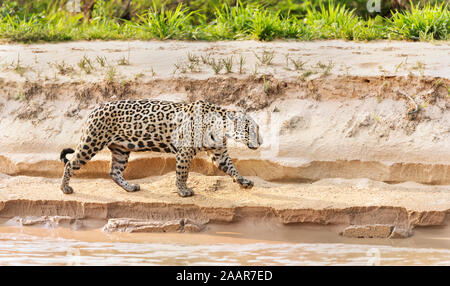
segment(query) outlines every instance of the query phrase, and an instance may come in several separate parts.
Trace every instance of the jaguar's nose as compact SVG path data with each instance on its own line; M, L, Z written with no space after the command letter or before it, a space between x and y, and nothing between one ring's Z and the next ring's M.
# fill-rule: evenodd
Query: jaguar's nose
M261 135L262 134L258 134L258 144L260 147L263 143L263 139Z
M258 136L255 141L252 142L254 143L250 143L249 141L248 149L249 148L253 150L256 150L257 149L261 146L263 142L262 137L259 133Z

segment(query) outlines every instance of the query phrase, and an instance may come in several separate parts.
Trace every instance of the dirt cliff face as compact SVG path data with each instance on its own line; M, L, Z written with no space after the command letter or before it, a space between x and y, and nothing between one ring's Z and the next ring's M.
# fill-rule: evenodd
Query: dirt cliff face
M235 109L247 109L259 124L265 143L259 151L251 151L242 146L235 144L230 147L240 169L244 174L258 176L271 181L291 180L310 181L332 177L355 178L367 178L388 182L414 181L429 184L448 184L450 180L449 172L450 144L450 102L447 87L449 80L440 78L399 77L394 76L383 81L378 78L337 77L319 78L300 83L292 82L277 83L277 89L271 93L265 93L259 80L251 76L245 79L217 78L210 80L164 80L157 82L130 82L127 95L119 96L112 85L103 82L99 83L24 84L24 94L30 99L18 100L4 98L0 124L1 138L0 171L10 175L24 175L54 177L60 176L63 167L57 160L57 154L62 148L76 145L79 139L82 126L88 113L97 103L115 98L147 98L146 90L165 90L157 98L170 98L173 91L184 90L183 100L189 101L203 99ZM133 155L127 174L133 179L174 171L174 158L159 154ZM98 156L78 173L83 177L107 176L109 166L109 157L105 151L103 156ZM207 174L219 174L212 167L209 161L201 158L194 166L195 171ZM7 83L3 89L9 95L17 84ZM112 88L111 95L102 96L103 88ZM410 105L420 106L417 112L412 113ZM59 95L53 99L46 97L50 92ZM81 91L85 93L81 100L77 94ZM316 91L310 91L309 86L317 86ZM401 90L414 95L413 99ZM151 168L140 168L145 165L155 166ZM223 94L220 90L227 90L229 94ZM207 92L211 89L219 93ZM227 87L233 86L236 90Z
M0 73L0 172L8 176L0 179L0 188L9 194L2 197L1 216L40 215L38 210L44 205L54 206L58 211L43 211L42 215L70 215L88 217L117 218L124 216L146 218L150 204L154 214L170 204L172 211L208 220L232 221L241 216L273 216L285 223L300 222L359 224L387 224L391 235L397 218L405 225L444 224L450 200L446 186L450 184L450 107L448 62L443 61L450 49L448 44L388 42L350 43L339 41L255 43L250 42L191 43L179 42L86 42L0 47L0 54L8 63ZM82 196L70 201L57 192L58 180L64 167L58 160L60 149L77 145L84 120L97 103L124 98L149 98L190 102L201 99L232 109L247 111L260 124L264 145L259 150L253 151L232 143L229 151L242 175L256 177L261 183L250 193L262 200L253 206L253 199L242 202L239 190L225 178L194 176L194 181L204 187L205 204L197 200L191 208L169 191L167 201L152 200L151 204L142 202L136 196L135 211L122 213L120 199L129 200L125 195L113 198L105 194L106 203L84 202ZM167 174L162 184L149 185L147 191L166 190L175 167L175 157L156 153L133 154L125 173L127 180L148 179ZM80 181L79 190L92 190L85 195L94 197L105 188L106 181L97 178L109 178L110 153L103 151L77 173L76 177L89 180ZM373 190L385 189L408 197L415 193L415 185L404 194L393 184L405 183L443 186L429 194L425 192L413 207L400 198L395 204L387 200L366 205L364 200ZM208 176L223 176L201 153L194 161L191 170ZM312 182L314 190L335 199L321 199L322 205L309 205L310 200L300 196L284 197L284 193L308 191ZM234 65L228 73L225 69L216 74L206 58L226 59L232 56ZM369 186L361 195L355 188L360 179L383 185ZM344 197L353 203L334 206L331 211L326 204ZM240 196L231 196L225 205L220 202L224 191L236 191ZM35 183L41 190L20 193L13 182L34 190ZM271 183L288 183L288 187L258 188ZM320 183L332 179L328 186L337 193L325 192ZM334 187L340 180L351 180L345 187ZM304 202L298 205L285 203L290 199ZM48 189L50 197L36 195ZM217 194L217 202L205 198ZM127 64L119 64L122 57L127 57ZM345 192L348 188L356 190L347 196ZM30 202L24 193L34 196ZM12 199L18 193L21 200ZM177 220L182 216L166 217Z

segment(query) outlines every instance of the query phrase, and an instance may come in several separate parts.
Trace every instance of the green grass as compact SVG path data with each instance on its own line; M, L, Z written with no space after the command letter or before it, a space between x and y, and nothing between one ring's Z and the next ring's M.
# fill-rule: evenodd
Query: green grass
M393 32L394 36L398 36L403 39L426 40L438 39L439 40L446 40L449 38L450 22L450 13L447 6L446 7L443 2L440 6L436 5L432 6L429 4L422 8L418 6L411 5L411 10L398 13L396 13L388 20L388 29Z
M322 4L319 11L315 10L308 10L305 20L306 24L311 27L314 27L318 37L329 39L353 39L353 32L355 27L361 20L356 17L353 10L349 10L344 6L338 4L334 7L331 3L326 6Z
M159 10L157 8L154 2L154 7L144 14L137 17L142 21L135 26L136 27L143 30L143 32L151 37L162 39L183 38L184 32L190 30L189 23L190 19L195 12L190 12L180 3L175 10L166 10L164 6Z
M259 56L258 54L254 52L255 57L257 58L259 63L262 65L271 65L273 60L275 56L275 51L271 50L263 50L263 51Z
M390 11L390 17L374 16L370 17L361 12L359 8L346 0L335 2L317 0L305 1L299 6L292 1L249 1L234 3L209 0L202 6L199 1L186 1L185 5L181 3L175 6L171 1L148 1L141 0L133 1L134 10L123 8L126 1L114 0L97 1L91 13L87 15L80 13L69 13L63 9L65 1L4 1L0 9L0 38L14 42L60 41L79 40L118 40L149 39L206 40L210 41L221 40L254 39L264 41L279 39L294 39L303 40L326 39L364 40L385 39L416 40L424 41L449 39L450 19L448 5L435 3L422 5L410 3L407 9ZM350 4L352 8L348 8L344 3Z

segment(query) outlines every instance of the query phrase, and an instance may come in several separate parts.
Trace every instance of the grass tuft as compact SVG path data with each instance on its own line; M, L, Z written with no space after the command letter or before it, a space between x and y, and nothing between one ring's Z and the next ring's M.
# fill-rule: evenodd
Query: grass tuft
M92 63L91 59L84 55L82 59L78 62L78 67L87 74L90 74L94 69L93 63Z
M223 59L222 60L224 66L227 74L230 73L232 73L233 61L233 56L230 56L230 57Z
M442 2L440 6L436 3L433 7L429 3L421 9L419 4L415 6L411 1L411 11L394 12L391 18L387 20L388 24L388 30L398 35L403 39L424 40L431 40L435 39L440 40L449 40L450 20L450 13L447 6Z
M184 31L188 29L191 16L196 12L189 12L185 7L184 9L182 3L179 4L175 10L166 10L165 6L162 6L160 10L158 10L156 5L153 1L153 8L149 9L147 13L138 16L142 23L138 26L146 33L149 33L151 38L168 39L182 39L184 35Z
M105 56L101 57L103 56L97 56L96 59L97 63L102 67L105 67L107 65L107 61Z
M211 58L209 64L213 70L215 74L219 74L223 68L224 66L224 64L222 60L220 59L216 61L216 59L215 58Z
M72 65L67 64L63 59L63 61L59 63L57 62L49 64L50 66L54 66L58 71L59 74L61 75L65 75L72 74L75 70Z
M107 83L111 83L115 81L117 74L117 69L113 66L109 66L106 72L105 76L105 80Z
M118 65L130 65L130 62L128 58L124 56L120 58L117 62Z
M242 55L240 55L239 62L239 74L243 74L244 72L245 57Z
M256 57L261 65L271 65L273 60L275 56L275 52L272 50L264 50L261 55L259 55L254 52L255 57Z

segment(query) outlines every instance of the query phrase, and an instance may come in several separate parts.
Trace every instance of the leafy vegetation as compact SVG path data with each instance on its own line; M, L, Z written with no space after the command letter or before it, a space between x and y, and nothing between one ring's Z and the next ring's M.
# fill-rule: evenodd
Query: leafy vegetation
M422 8L418 6L411 5L411 10L393 14L392 17L388 21L388 29L394 33L398 34L403 39L425 40L438 39L448 39L448 34L450 27L450 15L447 5L446 7L443 2L440 6L436 5L432 6L429 4Z
M379 39L432 40L448 40L450 26L448 5L441 1L429 0L422 0L400 5L403 1L382 1L383 5L379 13L371 14L366 9L367 0L342 0L334 2L327 0L316 0L296 1L292 0L276 1L269 0L251 1L223 1L209 0L180 1L118 0L78 1L81 5L76 10L73 6L78 0L35 0L33 1L0 1L0 38L12 41L21 42L109 39L143 39L218 40L253 39L265 41L276 39L297 39L302 40L325 39L368 40Z

